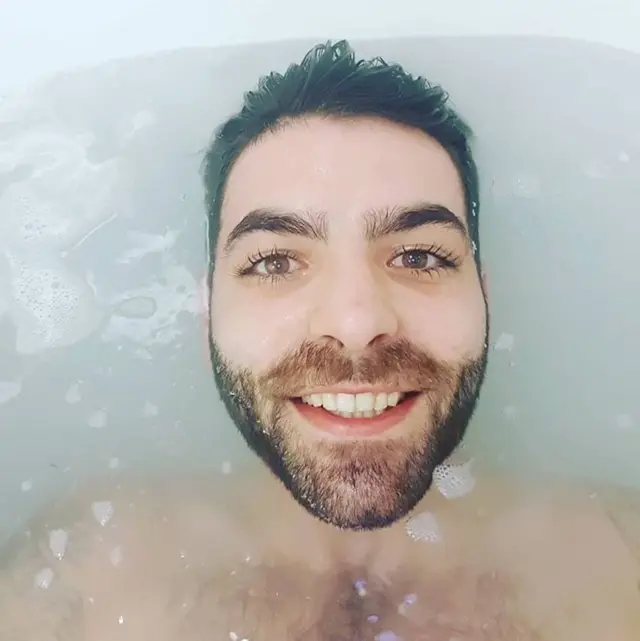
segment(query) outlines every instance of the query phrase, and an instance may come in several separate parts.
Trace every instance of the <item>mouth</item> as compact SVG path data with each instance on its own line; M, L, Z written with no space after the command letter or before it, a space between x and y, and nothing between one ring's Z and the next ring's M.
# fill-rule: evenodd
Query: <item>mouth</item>
M374 393L368 392L354 394L344 393L329 393L313 394L291 399L296 410L314 427L328 434L343 438L361 438L381 435L400 423L408 414L421 393L416 391L410 392L391 391Z

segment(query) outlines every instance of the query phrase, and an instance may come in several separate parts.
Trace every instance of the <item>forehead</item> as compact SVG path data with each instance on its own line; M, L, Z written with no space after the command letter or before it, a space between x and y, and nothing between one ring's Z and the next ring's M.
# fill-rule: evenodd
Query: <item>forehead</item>
M356 221L368 211L427 202L445 206L465 221L465 205L463 188L456 168L446 151L433 139L417 130L379 119L367 118L352 119L324 117L309 117L288 123L276 131L267 133L242 152L230 172L221 213L221 230L223 236L250 211L263 208L274 208L295 211L313 210L325 213L329 227Z

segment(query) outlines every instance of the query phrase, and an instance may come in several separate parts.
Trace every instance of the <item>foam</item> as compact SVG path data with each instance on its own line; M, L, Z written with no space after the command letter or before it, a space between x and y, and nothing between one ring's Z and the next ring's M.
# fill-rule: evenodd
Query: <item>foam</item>
M82 340L97 329L103 318L105 311L96 298L93 290L87 281L74 274L60 260L50 256L38 255L20 255L16 253L6 253L9 265L10 280L9 285L10 294L9 313L16 327L16 350L21 354L32 354L55 347L69 346Z

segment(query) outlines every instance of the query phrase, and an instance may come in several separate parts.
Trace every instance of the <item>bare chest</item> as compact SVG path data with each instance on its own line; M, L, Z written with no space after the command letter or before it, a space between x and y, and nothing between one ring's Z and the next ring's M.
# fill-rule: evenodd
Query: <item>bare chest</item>
M181 611L176 621L180 638L190 641L210 641L214 639L260 641L351 641L368 640L375 641L536 641L540 639L519 614L509 583L497 574L474 575L464 571L451 572L446 576L428 580L410 571L400 572L384 579L367 575L366 568L359 572L338 572L324 576L311 574L299 568L267 568L263 567L195 585L180 606Z

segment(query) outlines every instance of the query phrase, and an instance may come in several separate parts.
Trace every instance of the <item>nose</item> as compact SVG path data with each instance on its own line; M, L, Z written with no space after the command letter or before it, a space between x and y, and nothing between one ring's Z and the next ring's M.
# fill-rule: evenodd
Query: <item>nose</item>
M348 351L357 353L376 342L395 335L398 331L399 325L388 288L382 277L377 277L370 269L364 268L352 269L327 280L318 298L310 320L310 330L314 339L330 339L337 342Z

